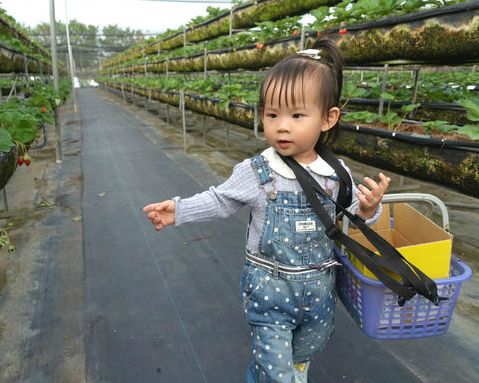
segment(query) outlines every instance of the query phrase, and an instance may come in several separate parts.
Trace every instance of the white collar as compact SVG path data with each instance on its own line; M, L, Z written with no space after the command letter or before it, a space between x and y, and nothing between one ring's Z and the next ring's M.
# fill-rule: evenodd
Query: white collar
M273 147L270 147L261 153L268 161L270 167L277 173L286 178L291 179L295 179L296 177L294 173L290 167L282 161L276 151ZM306 165L302 164L305 168L309 168L310 170L319 175L326 176L331 176L336 173L333 168L325 161L318 155L317 159L311 163Z

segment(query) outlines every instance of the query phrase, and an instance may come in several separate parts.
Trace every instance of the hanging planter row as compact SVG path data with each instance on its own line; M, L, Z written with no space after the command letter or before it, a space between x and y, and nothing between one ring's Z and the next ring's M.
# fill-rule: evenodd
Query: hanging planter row
M231 11L225 12L218 16L162 39L160 39L144 47L135 49L128 53L119 55L112 59L107 61L104 66L112 65L116 63L141 57L145 55L157 54L162 51L175 49L189 43L195 43L215 38L219 36L229 34L230 29L234 30L250 28L255 26L257 22L278 20L286 16L290 16L304 14L312 10L321 6L330 6L338 3L338 0L258 0L237 7Z
M430 181L454 188L466 194L479 198L479 143L448 140L426 136L417 136L409 134L373 128L342 124L340 135L333 145L333 149L339 154L343 154L355 160L376 166L392 171ZM219 106L222 100L195 94L185 94L185 107L195 112L215 117L246 128L254 129L255 119L254 106L232 101L226 109ZM108 89L131 93L175 106L179 105L179 92L148 89L129 84L123 85L113 80L103 84Z
M464 107L456 103L421 101L417 101L422 106L414 111L414 119L421 121L441 120L446 121L452 124L462 125L470 123L467 117L467 112ZM380 103L380 99L353 98L348 100L347 109L366 111L374 112L378 112L378 107ZM398 113L401 113L401 107L405 105L410 105L411 101L393 101L390 105L391 110Z
M50 53L41 48L38 44L32 41L22 32L18 30L8 22L5 18L0 15L0 35L10 38L16 38L20 41L27 46L32 47L35 52L36 53L44 57L47 61L51 61L51 57Z
M346 27L326 29L320 33L335 41L341 49L347 65L374 64L392 63L397 64L416 63L453 65L477 62L479 58L479 0L441 8L352 25ZM249 44L244 46L207 51L186 57L180 57L151 61L146 57L142 64L126 64L102 69L99 74L132 74L159 73L168 71L186 72L197 71L208 70L222 70L255 69L271 66L284 57L299 50L301 46L301 34L264 42L264 44ZM318 32L305 32L303 47L309 48L317 36Z
M29 56L10 47L4 45L0 43L0 73L41 73L45 74L51 72L51 65Z

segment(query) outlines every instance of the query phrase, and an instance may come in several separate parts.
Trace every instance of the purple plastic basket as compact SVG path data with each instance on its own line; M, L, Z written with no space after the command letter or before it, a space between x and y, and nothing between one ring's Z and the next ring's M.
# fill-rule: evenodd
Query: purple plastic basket
M337 291L342 302L360 328L366 335L378 339L403 339L436 336L446 333L460 290L462 283L471 277L471 268L452 254L451 260L450 278L435 279L439 296L449 298L436 306L430 301L419 295L412 298L401 308L397 303L397 296L380 281L365 276L345 257L340 255L340 250L335 246L335 252L343 266L339 268L337 283Z

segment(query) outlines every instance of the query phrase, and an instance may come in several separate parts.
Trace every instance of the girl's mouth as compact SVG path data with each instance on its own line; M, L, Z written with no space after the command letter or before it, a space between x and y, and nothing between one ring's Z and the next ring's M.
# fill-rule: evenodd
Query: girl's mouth
M279 146L284 149L288 147L292 144L290 141L284 140L279 140L278 143Z

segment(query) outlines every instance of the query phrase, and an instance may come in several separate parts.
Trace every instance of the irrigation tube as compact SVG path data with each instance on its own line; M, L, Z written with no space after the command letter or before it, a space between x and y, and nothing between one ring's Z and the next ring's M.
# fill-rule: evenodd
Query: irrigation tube
M447 139L438 138L425 135L404 133L374 128L364 127L356 125L341 123L340 124L341 129L363 133L382 137L395 139L418 145L443 148L452 148L462 150L479 152L479 143L464 141L447 140Z

